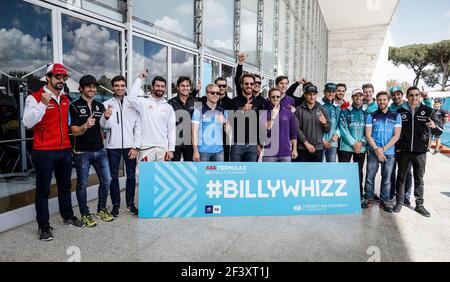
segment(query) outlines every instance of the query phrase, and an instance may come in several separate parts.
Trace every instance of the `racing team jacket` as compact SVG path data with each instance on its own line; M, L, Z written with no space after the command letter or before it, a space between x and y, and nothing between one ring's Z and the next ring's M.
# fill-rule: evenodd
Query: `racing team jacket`
M367 150L367 142L365 136L365 126L368 113L362 109L363 107L358 108L353 105L346 110L341 113L340 120L340 129L339 129L341 136L341 151L350 152L355 153L353 146L358 142L362 142L363 144L361 151L361 153L365 153Z

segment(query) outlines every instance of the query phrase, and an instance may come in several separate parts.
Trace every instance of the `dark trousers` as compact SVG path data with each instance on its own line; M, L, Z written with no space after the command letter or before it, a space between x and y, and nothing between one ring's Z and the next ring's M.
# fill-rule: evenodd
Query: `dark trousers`
M36 191L35 198L36 218L39 228L47 228L50 226L49 219L48 200L50 193L51 183L53 172L55 173L56 182L58 190L58 200L60 213L63 219L67 220L73 217L74 215L72 207L71 194L72 155L71 150L65 150L61 151L33 151L33 162L36 173Z
M412 171L412 164L410 163L408 167L406 179L405 184L405 199L410 200L410 199L412 192L413 182L411 169ZM396 181L397 177L397 173L398 161L399 157L397 153L396 156L396 163L394 166L393 172L391 176L391 181L390 198L393 199L396 197L396 193L397 185Z
M364 193L363 184L363 170L366 157L366 153L362 153L358 154L351 152L341 151L341 156L339 160L340 162L345 163L351 162L352 158L354 163L358 163L359 176L360 180L360 191L361 197L362 197Z
M319 150L312 154L305 150L299 150L299 155L297 159L293 162L313 163L323 162L323 156L324 152L323 150Z
M120 207L121 200L119 182L119 176L120 163L122 156L125 164L126 174L126 203L127 207L133 205L135 200L136 176L137 159L131 160L129 159L128 155L131 149L107 149L108 158L111 174L111 180L110 189L111 199L113 206Z
M224 162L230 162L230 158L231 158L230 156L231 146L227 145L224 145Z
M397 188L397 193L396 198L398 203L404 203L405 193L405 186L408 169L411 162L413 168L414 186L414 193L416 200L416 206L423 206L424 202L424 176L426 168L426 153L400 152L398 155L398 165Z
M171 160L175 162L180 162L182 157L184 162L192 162L193 160L193 146L191 145L179 145L181 146L176 146L174 154L174 158Z

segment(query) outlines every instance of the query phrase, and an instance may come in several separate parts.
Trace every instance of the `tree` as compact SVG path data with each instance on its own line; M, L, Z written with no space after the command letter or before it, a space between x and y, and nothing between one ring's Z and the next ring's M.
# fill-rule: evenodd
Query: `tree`
M430 45L429 54L430 60L433 65L433 69L426 70L421 74L426 84L431 87L434 87L439 84L442 88L442 92L446 90L446 88L450 86L450 40L447 40L436 43Z
M406 94L407 89L409 89L412 85L409 83L405 81L401 83L400 83L395 80L392 79L387 82L387 91L389 91L392 87L397 86L401 86L404 94L405 92Z
M397 48L391 47L389 51L389 60L393 62L395 66L404 65L413 70L416 76L412 85L417 87L420 79L425 68L431 63L430 52L430 46L426 44L415 44Z

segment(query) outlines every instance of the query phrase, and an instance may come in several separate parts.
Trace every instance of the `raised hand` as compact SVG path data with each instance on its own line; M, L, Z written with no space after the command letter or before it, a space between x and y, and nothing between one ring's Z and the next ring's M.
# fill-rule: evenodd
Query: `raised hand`
M112 105L108 105L108 107L104 114L105 119L107 119L107 120L112 116L113 112L113 107Z
M248 59L249 55L245 53L241 52L240 54L239 52L238 59L240 65L244 64L247 59Z
M41 101L44 105L48 106L48 105L50 102L52 98L51 99L51 95L45 92L42 94Z
M149 77L149 73L148 69L146 69L140 74L139 74L138 78L142 80L145 80Z
M93 127L94 125L95 127L96 120L94 116L94 114L92 114L88 119L86 123L85 124L86 128L89 129Z
M319 118L319 122L320 121L322 125L326 125L328 122L324 115L323 114L322 112Z

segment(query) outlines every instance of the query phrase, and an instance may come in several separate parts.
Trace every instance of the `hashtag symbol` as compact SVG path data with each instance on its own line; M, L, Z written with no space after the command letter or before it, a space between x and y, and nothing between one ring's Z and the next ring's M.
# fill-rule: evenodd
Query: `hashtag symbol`
M210 199L215 198L220 198L220 196L224 193L221 191L222 185L220 181L215 181L215 182L211 180L207 185L208 190L206 194Z

